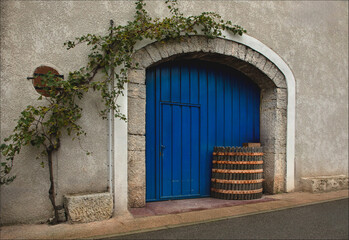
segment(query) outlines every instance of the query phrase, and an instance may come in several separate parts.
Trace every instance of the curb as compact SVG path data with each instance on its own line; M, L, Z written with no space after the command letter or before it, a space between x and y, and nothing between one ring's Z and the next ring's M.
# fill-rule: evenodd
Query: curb
M341 197L337 198L330 199L298 205L291 205L287 207L275 208L276 209L265 210L248 213L231 216L210 219L194 222L183 223L171 225L166 225L159 227L144 229L127 232L108 235L98 236L83 238L84 239L100 239L116 237L123 236L131 235L135 234L144 233L161 230L171 229L180 227L191 226L193 225L214 222L228 219L232 219L242 217L261 214L272 212L280 211L295 208L302 207L319 204L329 202L341 200L345 199L349 199L348 197ZM206 210L201 210L204 211Z
M131 218L115 217L105 221L76 224L59 224L54 226L39 224L4 226L0 227L1 235L1 239L98 239L121 236L152 231L169 229L186 226L223 220L265 213L288 209L344 199L348 199L348 189L333 192L319 193L297 192L269 195L267 196L274 199L274 201L263 202L219 208L215 208L196 211L134 218L131 214Z

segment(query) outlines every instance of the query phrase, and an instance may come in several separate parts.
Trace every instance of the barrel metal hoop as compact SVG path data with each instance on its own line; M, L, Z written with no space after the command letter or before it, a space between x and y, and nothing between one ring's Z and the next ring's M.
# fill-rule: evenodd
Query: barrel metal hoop
M252 164L250 165L255 164L263 164L263 161L219 161L213 160L212 163L215 164Z
M212 169L212 172L223 173L262 173L263 171L263 169L247 170L238 170L222 169Z
M239 184L247 184L260 183L264 181L264 179L250 180L233 180L217 179L214 178L210 180L213 182L222 183Z
M226 156L224 155L229 156L262 156L265 154L261 152L252 153L238 152L213 152L212 155L217 156L215 155L222 156Z
M245 190L241 191L231 190L225 190L221 189L211 188L211 191L225 194L248 194L261 193L263 190L263 188L258 189L254 190Z

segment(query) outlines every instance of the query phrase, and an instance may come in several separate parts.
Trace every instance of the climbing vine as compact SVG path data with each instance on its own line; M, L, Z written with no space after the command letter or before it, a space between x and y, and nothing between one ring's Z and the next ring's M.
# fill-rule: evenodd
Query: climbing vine
M14 157L19 154L23 146L29 145L41 149L41 156L47 156L51 185L49 193L51 202L54 208L56 222L58 218L57 212L58 208L55 203L55 196L52 169L52 154L59 149L61 136L65 132L74 139L86 134L79 123L82 113L82 109L78 104L78 100L81 100L88 91L98 91L105 106L101 113L102 118L106 118L108 112L113 111L116 118L127 120L120 110L120 106L116 102L118 96L122 95L127 78L128 70L139 65L131 60L135 44L140 41L147 39L163 42L170 40L180 40L185 36L201 33L210 38L222 36L222 30L227 30L240 35L246 32L243 28L228 21L224 21L219 14L211 12L204 12L199 15L186 17L179 11L176 0L167 0L166 3L171 15L163 19L152 18L145 9L146 3L142 0L136 0L135 14L133 21L129 21L126 25L111 26L105 36L90 34L79 37L72 41L68 41L63 45L69 50L80 44L87 44L90 48L87 65L78 70L70 72L66 80L50 73L42 77L41 84L44 90L48 93L49 97L39 96L40 105L28 105L21 113L12 134L4 139L4 143L0 145L1 153L5 158L0 167L0 184L8 184L14 180L16 176L10 176L14 161ZM95 78L98 72L103 73L103 77ZM41 161L42 167L45 161Z

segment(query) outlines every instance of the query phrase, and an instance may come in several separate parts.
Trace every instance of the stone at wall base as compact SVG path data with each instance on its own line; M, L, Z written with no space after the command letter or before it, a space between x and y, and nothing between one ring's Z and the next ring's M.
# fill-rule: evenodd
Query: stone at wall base
M111 193L95 193L91 194L70 194L64 196L64 205L67 217L70 223L84 223L109 219L112 215L113 211L113 199Z
M307 177L301 178L302 188L303 191L315 193L318 192L326 192L340 190L344 189L348 189L348 176L342 175L337 175L335 176L325 176L311 177Z

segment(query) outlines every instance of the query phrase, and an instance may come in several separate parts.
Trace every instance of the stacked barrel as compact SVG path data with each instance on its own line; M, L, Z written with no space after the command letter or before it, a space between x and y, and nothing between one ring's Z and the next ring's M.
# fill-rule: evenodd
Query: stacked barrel
M263 179L263 155L261 147L214 147L212 167L211 190L211 196L217 198L231 200L248 200L261 198L263 189L262 185Z

